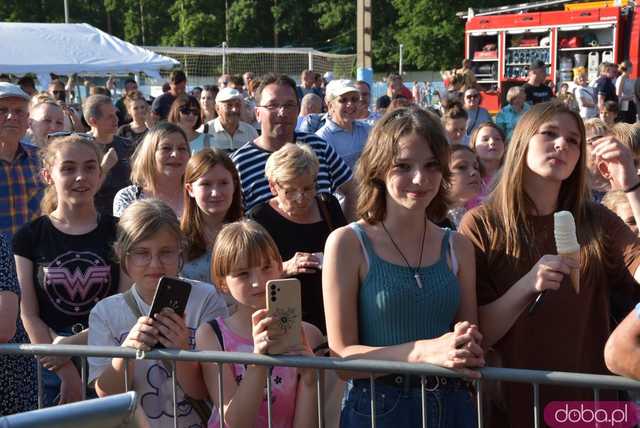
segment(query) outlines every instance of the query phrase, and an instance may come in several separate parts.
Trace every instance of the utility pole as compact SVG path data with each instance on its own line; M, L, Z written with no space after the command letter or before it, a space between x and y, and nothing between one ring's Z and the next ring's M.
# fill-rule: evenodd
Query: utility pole
M69 23L69 15L68 0L64 0L64 9L65 23Z
M225 40L228 44L229 40L229 21L228 4L228 0L225 0Z
M145 40L145 36L144 17L143 0L139 0L140 19L141 27L141 33L142 45L144 46L146 45Z
M401 44L399 46L399 69L398 73L402 78L403 70L403 54L404 46L405 45Z
M357 79L365 81L371 85L373 82L372 55L372 46L371 39L372 35L371 20L371 0L357 0Z

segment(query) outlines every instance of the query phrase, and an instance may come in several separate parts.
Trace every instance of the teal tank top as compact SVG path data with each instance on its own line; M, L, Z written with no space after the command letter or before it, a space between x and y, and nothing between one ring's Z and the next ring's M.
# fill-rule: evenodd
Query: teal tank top
M419 288L414 277L415 269L390 263L382 259L373 251L373 247L363 228L357 222L349 224L358 236L363 246L369 261L368 273L360 286L358 296L358 311L359 343L366 346L389 346L424 339L432 339L451 331L460 303L460 290L459 281L448 265L450 230L446 229L442 240L440 257L434 264L417 269L421 276L423 287Z

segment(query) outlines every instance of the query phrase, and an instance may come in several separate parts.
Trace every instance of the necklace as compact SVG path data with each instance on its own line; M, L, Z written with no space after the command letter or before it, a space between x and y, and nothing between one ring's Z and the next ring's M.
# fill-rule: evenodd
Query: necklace
M419 271L420 264L422 260L424 246L424 242L426 234L427 222L425 215L423 233L421 243L419 260L415 268L412 268L409 262L396 243L387 229L383 222L381 222L383 228L393 245L404 261L409 269L414 269L414 277L418 288L422 289L423 285Z

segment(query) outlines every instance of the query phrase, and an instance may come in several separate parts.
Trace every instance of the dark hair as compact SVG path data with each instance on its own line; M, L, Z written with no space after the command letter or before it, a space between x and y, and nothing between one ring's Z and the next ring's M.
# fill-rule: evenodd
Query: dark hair
M461 103L457 101L453 101L448 104L443 116L443 120L465 119L466 120L468 119L468 115L466 111Z
M197 109L197 119L194 125L193 130L199 128L202 123L201 114L201 107L199 101L194 97L190 95L185 94L181 94L173 101L168 117L168 121L175 124L179 124L179 119L180 109L185 106Z
M219 92L219 87L216 85L204 85L203 90L204 91L215 92L215 93Z
M272 84L280 86L287 86L291 88L293 92L296 96L296 100L299 102L297 95L297 86L296 82L287 75L281 74L270 73L265 75L261 78L261 82L256 91L255 96L258 105L262 104L261 103L261 94L265 87Z
M359 80L354 83L358 84L362 84L367 86L370 91L371 89L371 87L369 83L363 80Z
M192 92L195 91L201 91L204 89L201 87L197 86L192 88Z
M171 72L170 77L170 82L176 84L184 82L187 80L186 75L183 70L175 70Z
M619 107L617 102L615 101L609 100L604 103L604 111L614 113L618 113L619 111Z
M242 87L244 85L244 81L242 77L243 76L233 75L232 75L229 80L229 82L236 86Z
M129 78L124 81L124 86L125 86L130 83L133 83L137 85L137 81L136 83L135 79Z
M391 101L390 97L386 95L381 95L376 101L376 109L384 109L388 108L391 102Z
M21 86L30 86L35 88L35 82L34 78L28 75L25 75L18 80L17 84Z

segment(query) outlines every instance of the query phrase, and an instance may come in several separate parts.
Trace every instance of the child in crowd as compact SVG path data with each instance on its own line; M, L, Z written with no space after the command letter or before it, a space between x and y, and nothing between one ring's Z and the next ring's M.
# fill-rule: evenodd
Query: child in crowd
M88 138L76 135L55 138L42 149L43 177L48 185L41 208L44 215L26 224L14 235L13 244L18 278L22 294L21 305L21 317L32 344L62 343L85 344L89 313L97 302L126 288L128 284L120 274L119 265L112 261L112 244L115 235L117 219L109 215L97 213L94 199L103 177L100 165L101 154L95 144ZM69 357L49 357L39 359L46 369L43 373L45 406L81 400L81 384L80 373Z
M468 208L467 204L475 200L481 194L483 187L481 175L481 166L479 162L477 154L469 147L458 144L451 145L451 155L449 163L449 168L451 172L450 185L448 194L449 204L449 208L447 216L456 228Z
M449 144L457 144L468 145L468 142L466 133L468 114L460 102L454 102L449 104L442 117L442 123L446 132L446 136Z
M493 346L502 358L504 367L602 374L607 373L602 354L609 331L609 317L613 312L608 300L613 292L629 306L640 300L640 291L633 277L640 278L640 241L621 220L607 209L591 201L586 170L587 155L584 125L579 115L559 102L536 104L518 123L508 147L503 169L511 173L502 177L487 202L465 215L459 229L476 247L477 267L478 313L484 336L483 346ZM632 208L640 206L640 182L630 157L619 142L604 138L591 150L595 165L605 163L617 188L626 189ZM493 427L512 426L533 427L531 408L532 393L530 385L507 383L504 387L505 414L488 423ZM580 251L579 260L558 255L553 237L555 212L569 210L574 216ZM592 400L591 390L568 387L542 387L540 391L540 407L554 400ZM580 269L579 292L571 283L569 275L573 269ZM625 315L630 308L619 308ZM550 348L554 352L539 352Z
M200 326L196 335L196 345L198 350L249 352L266 355L279 338L268 330L278 320L268 316L265 306L265 282L282 277L282 260L274 241L264 228L254 221L245 220L225 225L218 235L213 251L214 257L211 268L215 284L221 291L231 294L237 302L237 310L227 318L220 317ZM224 424L229 427L253 426L261 428L268 426L265 390L267 373L272 379L272 421L274 427L316 427L317 414L315 370L309 369L299 369L288 367L276 367L270 372L268 367L254 365L230 364L223 367L223 395L221 403L218 393L218 364L202 364L202 372L209 395L215 406L224 406ZM288 353L312 356L311 349L323 341L320 331L309 323L303 323L301 342L303 346L298 349L289 349ZM209 423L209 428L217 428L220 424L218 411L214 408Z
M626 195L622 190L614 190L607 192L607 193L602 200L602 204L608 208L622 219L623 222L638 236L638 223L637 223Z
M435 116L421 109L413 107L400 109L386 115L377 122L357 165L356 175L359 185L358 214L361 220L333 231L326 243L323 270L323 290L329 345L332 352L339 357L374 359L433 364L455 369L465 376L479 377L474 368L484 366L484 355L481 345L482 337L476 325L475 266L472 245L461 235L436 226L432 220L444 218L447 208L446 194L449 180L449 147L444 130ZM427 376L423 387L419 376L389 374L375 379L376 423L378 427L415 427L421 425L421 396L426 393L427 419L448 427L476 427L475 403L464 379ZM368 374L362 373L349 380L341 417L341 427L371 427L371 386Z
M492 122L485 122L477 127L474 131L471 136L469 147L476 152L480 163L483 183L483 197L490 191L492 181L496 176L504 160L505 146L505 135L501 128Z
M240 181L235 166L226 153L219 149L206 148L198 152L188 161L184 178L184 195L185 207L181 222L181 228L187 239L188 245L182 275L187 278L212 283L211 268L212 248L218 233L225 223L239 220L243 215Z
M177 277L183 263L184 239L174 212L169 206L160 200L151 198L134 202L123 214L118 225L117 238L114 248L123 270L135 282L128 292L115 295L98 303L91 312L89 322L89 345L104 346L122 346L148 351L160 344L167 348L190 350L194 349L194 334L199 325L218 316L224 316L227 312L224 301L209 284L193 281L184 316L179 316L175 312L165 309L151 318L147 317L160 279L164 276ZM125 378L128 382L127 389L136 391L141 398L140 402L152 428L173 427L174 417L172 375L170 364L155 360L125 360L121 358L89 358L89 381L95 382L96 392L101 397L125 392ZM177 427L202 427L205 423L194 405L193 399L205 398L206 392L202 386L201 374L197 362L176 362L176 379Z
M609 100L605 102L603 107L600 112L600 118L609 128L613 127L616 122L619 112L619 107L617 102Z
M183 193L183 178L187 162L190 157L190 149L184 131L176 125L166 122L161 122L150 130L149 130L137 148L132 158L131 179L133 184L118 191L113 202L113 212L115 216L120 217L128 206L133 202L140 199L153 197L162 200L172 208L178 218L182 215L184 198Z
M592 199L596 202L600 202L609 189L609 183L601 174L598 170L597 165L593 162L593 158L591 154L595 146L600 139L610 134L610 128L599 118L592 118L584 121L586 144L586 166L588 177L588 186L592 194Z

